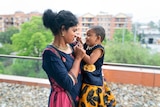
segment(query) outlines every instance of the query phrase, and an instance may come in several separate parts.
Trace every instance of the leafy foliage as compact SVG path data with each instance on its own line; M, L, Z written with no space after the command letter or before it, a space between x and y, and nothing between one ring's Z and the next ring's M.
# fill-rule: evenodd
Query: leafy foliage
M25 23L21 25L21 29L19 33L13 35L13 37L11 38L13 42L14 50L18 52L18 55L29 56L33 56L37 57L41 56L41 54L46 45L47 44L51 42L52 41L52 37L53 37L51 33L52 32L50 32L44 28L43 24L42 23L41 17L33 17L30 21Z
M5 32L0 32L0 43L5 44L12 44L11 38L13 35L14 34L19 32L19 30L18 29L14 27L12 27L8 28Z
M133 40L134 36L132 32L131 32L126 29L118 29L116 30L115 31L115 32L113 36L115 42L121 43L126 42L133 42Z
M2 48L1 46L0 49L0 54L9 54L13 52L13 49L11 44L3 44Z
M44 28L41 17L32 17L32 19L28 22L26 22L22 24L19 32L14 34L11 38L12 45L10 45L4 44L0 49L2 54L8 54L14 51L18 55L23 56L27 56L40 57L43 51L43 50L46 46L48 44L52 41L52 37L53 37L51 32ZM45 72L42 69L41 65L41 61L25 60L21 59L12 59L11 61L9 60L0 59L2 61L2 65L5 66L5 70L4 73L6 74L17 75L26 76L41 77L46 78Z
M123 43L117 43L109 42L105 48L106 52L105 53L105 57L104 61L107 62L115 63L119 63L132 64L145 65L160 66L160 55L158 53L152 54L151 55L150 50L147 49L140 46L140 44L127 43L121 44Z
M4 67L2 63L0 61L0 74L3 73L4 73Z
M34 60L27 60L19 59L15 59L15 60L12 66L11 65L12 69L12 75L15 75L26 76L26 75L30 77L37 77L46 78L47 77L45 73L42 69L40 69L39 68L41 68L41 62L39 60L38 62L38 66L40 67L38 67L36 68L37 61L36 60L32 61ZM37 68L39 69L37 71Z
M151 50L146 49L148 48L144 48L138 43L133 43L133 39L134 37L132 33L126 30L127 31L122 31L125 29L121 29L116 31L113 37L113 41L107 41L106 45L105 46L105 57L104 61L106 62L117 63L134 64L143 65L147 65L160 66L160 54L156 53L154 53L154 54L150 52ZM122 35L124 32L124 42L122 42Z

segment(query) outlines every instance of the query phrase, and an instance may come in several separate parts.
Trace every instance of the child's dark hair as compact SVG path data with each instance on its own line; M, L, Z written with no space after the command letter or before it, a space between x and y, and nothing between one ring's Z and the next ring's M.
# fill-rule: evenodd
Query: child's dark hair
M101 43L104 39L106 34L105 33L105 29L101 26L91 26L90 29L94 31L95 31L95 32L97 36L101 36Z
M70 11L62 10L59 12L58 13L54 12L50 9L49 9L45 11L42 17L43 23L45 27L50 29L54 35L60 34L61 32L62 26L64 26L64 29L67 30L71 27L76 25L78 24L78 20L76 16L72 13Z

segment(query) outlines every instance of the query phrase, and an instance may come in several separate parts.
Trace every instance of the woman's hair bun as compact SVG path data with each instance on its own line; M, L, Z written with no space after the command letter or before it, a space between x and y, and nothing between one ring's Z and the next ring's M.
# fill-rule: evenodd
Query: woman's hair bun
M54 12L50 9L46 9L48 10L45 10L42 18L43 19L43 23L46 28L51 28L53 25L55 17L57 13L52 13Z

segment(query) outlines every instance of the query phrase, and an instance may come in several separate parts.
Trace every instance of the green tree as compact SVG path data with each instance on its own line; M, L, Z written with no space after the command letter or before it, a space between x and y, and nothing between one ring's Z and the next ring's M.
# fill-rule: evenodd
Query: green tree
M3 73L4 73L4 67L2 63L0 61L0 74Z
M110 42L112 41L106 43L108 44L105 47L105 56L104 60L105 62L116 63L133 64L141 65L145 65L160 66L160 54L158 53L151 53L151 50L148 49L143 47L139 44L137 42L136 44L125 42L124 44L120 43Z
M42 70L41 66L42 65L40 60L39 62L38 60L39 64L38 62L39 69L40 67L41 69L38 70L40 71L37 71L37 65L34 64L37 64L37 60L29 60L19 59L15 59L14 62L11 67L8 71L12 71L12 75L26 76L33 77L37 77L46 78L47 76L43 70Z
M133 42L134 36L132 32L127 30L128 29L119 29L115 30L115 32L113 36L115 42L121 43L126 42Z
M151 53L150 50L141 46L140 43L133 43L133 39L134 37L132 33L127 31L127 30L122 29L120 30L116 30L116 31L113 37L113 41L107 41L105 48L105 56L104 61L106 62L117 63L134 64L145 65L149 65L160 66L160 58L159 54L155 53L156 54ZM124 34L124 43L122 43L122 34Z
M52 33L43 26L42 19L41 17L32 17L32 19L28 22L25 23L21 25L21 29L19 33L13 35L13 37L11 38L13 45L14 48L17 53L17 55L23 56L27 56L40 57L43 51L43 50L46 46L48 44L52 41ZM31 75L28 73L26 73L26 69L19 69L18 66L31 65L33 65L28 68L28 70L32 68L36 72L40 72L41 66L38 65L40 65L40 61L39 60L31 63L30 61L25 61L22 63L15 62L13 67L12 69L17 72L19 73L17 74L23 74L25 71L25 73ZM17 63L19 64L16 64Z
M46 45L52 41L52 36L51 32L44 28L44 26L43 26L41 17L33 17L30 21L25 23L21 25L21 29L19 33L13 35L12 40L15 51L18 52L18 55L28 56L32 56L37 57L41 56L41 54Z
M9 54L13 52L14 51L11 44L3 44L2 48L1 46L0 49L0 54Z
M0 43L5 44L12 44L11 38L13 35L14 34L19 32L19 30L15 27L11 27L9 28L4 32L0 32Z

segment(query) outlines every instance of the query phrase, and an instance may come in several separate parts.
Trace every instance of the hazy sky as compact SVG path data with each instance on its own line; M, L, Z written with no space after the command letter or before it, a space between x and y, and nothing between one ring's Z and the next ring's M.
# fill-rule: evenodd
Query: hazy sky
M75 15L76 14L82 15L89 12L95 15L101 11L106 12L109 14L115 15L121 12L124 13L133 15L132 16L133 21L140 21L153 20L158 21L156 20L160 19L160 5L159 0L0 0L0 14L12 14L16 11L22 11L26 13L28 13L32 11L37 11L43 13L44 11L45 10L49 8L53 10L54 11L58 11L63 9L72 11Z

